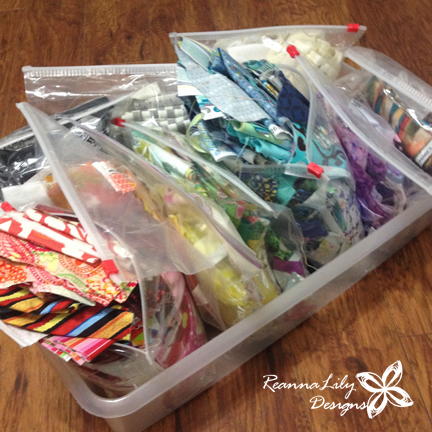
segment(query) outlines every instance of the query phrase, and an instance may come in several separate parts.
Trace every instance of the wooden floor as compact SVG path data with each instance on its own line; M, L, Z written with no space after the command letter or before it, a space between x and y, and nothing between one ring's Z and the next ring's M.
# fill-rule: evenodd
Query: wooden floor
M191 402L149 429L153 432L329 431L432 431L432 230L429 229L346 293L270 348ZM343 0L296 0L282 1L260 0L146 0L39 0L0 0L0 132L2 136L21 125L23 121L14 105L24 99L21 72L22 65L64 65L168 62L176 60L166 34L170 31L196 31L293 24L340 24L358 22L370 27L363 43L389 54L432 84L432 11L430 0ZM5 336L0 334L0 431L5 432L109 432L103 420L92 417L81 410L36 348L21 350ZM274 393L262 389L262 375L276 374L285 381L310 382L324 379L332 372L337 378L361 371L372 371L381 375L386 367L397 360L403 361L404 373L400 384L415 401L412 407L402 409L390 405L375 419L369 420L364 411L352 411L341 417L337 411L319 409L311 411L309 400L313 393L307 390L287 390ZM329 400L341 400L341 390L328 390L322 393ZM360 396L352 396L355 401L362 400Z

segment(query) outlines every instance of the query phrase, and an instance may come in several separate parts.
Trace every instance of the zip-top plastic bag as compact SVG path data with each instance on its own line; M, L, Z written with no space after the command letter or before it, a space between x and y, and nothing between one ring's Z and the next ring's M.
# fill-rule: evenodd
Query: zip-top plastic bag
M145 125L154 129L164 129L184 133L189 124L189 115L181 99L177 97L177 85L175 85L176 65L142 65L142 66L132 66L135 71L139 67L140 76L138 89L114 107L111 116L121 115L123 119L141 125ZM112 97L112 93L118 92L113 83L110 73L125 73L120 82L126 81L129 72L128 68L113 65L105 68L87 66L76 69L72 67L56 68L25 68L29 72L24 75L43 76L45 85L49 88L54 88L58 80L64 87L64 94L67 94L67 82L73 88L89 73L96 76L101 94L105 93L105 97ZM280 284L284 287L289 286L296 282L298 278L304 275L301 253L296 253L291 264L295 269L294 275L298 275L292 280L286 278L287 273L279 274ZM113 127L108 131L109 135L129 147L133 146L133 142L128 134L124 133L124 129ZM280 259L279 268L286 267L285 260L276 246L281 242L273 241L275 252ZM294 242L290 241L293 252L300 250ZM268 300L275 296L270 294L272 290L268 288ZM235 176L231 175L231 179L235 179L237 183L241 183ZM106 88L102 90L102 84L106 80ZM261 198L261 204L270 208ZM239 198L246 200L251 197L243 196ZM60 100L63 96L56 96L55 100ZM288 257L288 249L283 255ZM56 78L54 71L60 76ZM243 189L249 189L243 185Z
M22 68L27 98L37 107L54 115L54 119L67 127L71 127L71 120L76 120L92 129L105 132L111 125L109 120L121 113L136 121L140 121L141 112L146 111L146 120L150 119L164 127L175 128L183 132L190 121L184 111L180 100L176 98L176 80L175 65L171 64L145 65L117 65L65 67L38 67L26 66ZM44 155L40 151L33 133L29 127L24 127L0 139L0 183L1 187L21 184L42 169L45 163ZM168 106L169 100L174 102ZM180 114L176 108L181 108ZM163 106L162 111L157 108Z
M305 275L301 249L301 236L297 233L289 210L270 205L248 188L245 184L229 171L223 169L188 149L188 145L184 141L186 137L166 131L157 131L133 122L127 122L119 118L114 120L116 124L130 130L135 144L134 148L136 152L164 171L189 192L205 196L214 201L226 212L248 246L252 248L263 263L262 282L258 287L265 303L275 297L279 291L269 269L269 264L281 288L286 289L294 284ZM272 226L278 227L277 234ZM282 228L283 220L286 226Z
M309 100L293 87L284 74L285 66L278 67L268 62L255 60L240 64L222 49L212 50L184 37L176 47L183 70L182 74L189 80L189 91L195 86L199 93L197 105L191 96L187 100L193 117L188 132L190 145L196 151L202 152L235 173L253 190L265 200L285 205L291 209L305 239L305 251L311 268L320 267L348 248L363 236L363 229L354 192L354 183L346 156L326 114L322 99L316 97ZM217 108L218 115L208 117L198 104L202 96ZM275 78L270 83L265 79L271 71Z
M216 316L217 325L223 328L241 319L262 304L253 279L262 266L254 252L244 244L228 217L208 200L182 192L171 180L140 157L104 135L87 130L85 140L67 131L44 114L27 104L22 103L21 107L40 142L48 142L47 156L51 155L55 164L50 163L58 182L60 178L62 189L78 216L91 226L89 232L97 239L105 259L115 261L119 269L138 274L138 280L170 270L180 270L187 274L210 274L219 276L220 289L224 293L228 290L230 295L225 294L227 320L221 319L221 309L218 304L211 303L213 295L206 296L200 286L195 286L192 291L200 306L208 311L208 315ZM104 239L92 222L93 220L111 233L110 240L115 237L117 250ZM89 147L88 138L94 139L94 145ZM55 166L64 166L64 171L55 170ZM132 259L133 266L128 265L127 258ZM126 259L120 260L122 253ZM128 257L125 251L133 255Z
M170 71L169 65L106 65L107 66L49 67L38 67L26 66L22 69L27 98L36 106L54 115L54 119L67 126L71 125L70 120L78 120L85 122L87 126L102 131L110 123L106 121L106 114L115 106L144 85L149 84L156 78L171 81L164 71ZM0 161L2 165L0 180L2 186L17 184L24 182L42 168L44 161L43 155L39 154L34 135L29 127L24 127L0 139Z
M107 98L112 101L121 99L154 82L164 82L167 86L175 84L175 80L172 76L173 65L167 64L126 64L120 65L69 66L47 67L38 67L26 66L22 68L27 100L35 106L49 114L53 114L72 109L81 104L97 98Z
M398 136L394 146L406 155L418 166L432 176L432 87L408 70L390 58L379 52L371 49L357 47L348 50L346 54L348 58L358 64L363 69L348 74L337 84L351 95L365 102L389 123ZM429 183L429 190L432 190L432 181L408 164L404 164L400 169L406 169L424 188Z
M263 267L251 281L255 286L262 305L274 299L284 289L293 285L305 276L300 236L293 225L289 215L281 215L255 194L245 185L228 171L223 170L183 147L181 135L159 128L151 129L135 122L127 122L121 119L115 119L114 123L134 131L135 150L158 168L163 170L187 192L199 195L214 201L232 222L243 240L256 254ZM234 274L227 265L220 265L195 275L195 287L192 291L204 319L211 324L221 329L233 324L250 313L257 306L252 303L245 302L245 284L240 281L230 281ZM212 311L207 305L209 297L213 299L212 303L217 307ZM267 253L271 258L271 266L275 274L270 270ZM274 223L277 218L275 229L271 229L269 224ZM220 310L217 315L214 310Z
M66 67L33 67L27 66L23 68L24 80L27 98L37 107L47 112L53 112L60 109L65 109L80 101L88 101L95 96L112 102L110 108L111 118L119 116L141 123L151 121L153 125L184 133L190 121L182 102L177 96L176 64L143 64L141 65L117 65ZM115 128L109 131L109 135L128 146L132 145L121 135L123 131Z
M112 116L120 115L127 120L132 120L137 123L149 125L153 128L162 128L181 132L185 132L189 122L189 117L181 100L177 96L176 75L176 65L138 65L130 67L140 76L136 83L135 91L131 93L121 102L116 105L112 111ZM112 65L104 68L90 66L77 68L70 67L60 68L29 68L25 74L27 86L31 86L32 82L28 76L42 76L44 83L48 89L55 88L58 81L64 90L63 95L52 95L58 104L68 93L68 85L73 89L77 88L79 82L83 80L87 74L95 77L91 79L97 80L101 95L112 98L112 94L118 94L119 90L115 86L111 75L123 74L120 83L133 79L129 76L130 68ZM284 252L282 257L279 239L274 239L273 243L275 261L280 256L280 267L286 267L286 257L291 255L291 250L295 253L293 257L293 262L288 264L296 270L289 273L285 271L278 274L281 286L285 287L291 285L304 275L302 256L296 243L290 240L291 249ZM261 281L258 284L265 303L280 292L279 288L274 286L274 282ZM131 148L132 143L128 134L124 133L122 129L114 127L109 130L109 135ZM217 322L217 327L222 328L227 326L219 316L216 320L212 318L211 323ZM219 289L222 297L226 289ZM197 299L199 291L198 287L195 291ZM204 304L203 309L212 309ZM46 105L47 99L41 101ZM293 277L286 277L292 273ZM102 84L106 83L105 89Z
M97 143L92 146L39 111L24 103L20 107L34 131L48 160L59 190L65 197L93 239L100 254L117 255L117 260L121 259L121 254L116 254L112 249L126 244L128 250L134 250L140 257L142 274L146 279L160 274L164 271L179 270L190 275L211 266L218 262L225 252L217 247L205 254L181 238L174 228L165 222L170 216L170 212L164 209L163 199L159 202L164 192L168 193L170 185L160 186L160 192L153 185L161 184L155 178L159 173L151 172L139 175L145 180L138 179L127 165L123 164L116 154ZM117 237L120 244L108 246L109 241L100 234L94 223L111 230L113 237ZM204 233L202 238L213 237L211 233ZM55 196L55 192L51 192L51 196Z
M366 27L354 23L343 26L310 25L265 27L225 31L184 33L169 33L174 46L185 37L192 39L211 48L224 48L228 54L241 63L252 60L266 60L272 63L282 64L296 69L296 63L285 54L285 47L290 44L295 44L302 53L317 67L331 79L335 79L339 76L343 62L343 54L345 50L356 43L366 31ZM304 87L302 80L297 80L296 74L287 73L287 78L303 93L308 90Z
M410 186L403 174L387 162L385 158L378 156L374 149L390 147L395 134L382 119L360 103L352 104L352 99L345 94L332 83L291 46L287 49L301 66L305 75L310 81L316 93L321 95L327 106L327 110L336 131L347 153L356 183L356 194L361 209L363 222L367 230L377 228L404 210L407 203Z

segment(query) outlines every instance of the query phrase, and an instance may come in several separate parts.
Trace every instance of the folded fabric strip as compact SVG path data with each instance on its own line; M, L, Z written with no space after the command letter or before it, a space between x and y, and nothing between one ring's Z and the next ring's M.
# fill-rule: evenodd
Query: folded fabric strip
M64 285L58 285L39 283L35 281L31 284L29 289L32 293L36 295L40 295L49 294L56 295L67 298L88 306L93 306L97 303L86 298L81 295L79 290L77 289L71 284L68 281L64 280ZM32 270L43 271L34 267Z
M309 111L309 102L290 82L281 71L277 71L277 76L281 83L282 87L278 95L277 104L277 113L279 117L285 117L296 123L306 126L308 121Z
M67 360L68 358L60 354L65 354L78 364L82 365L95 359L100 354L115 342L115 340L104 339L86 338L56 336L52 336L44 339L41 343L47 349Z
M67 313L78 310L81 306L80 303L65 299L57 299L52 301L43 299L30 292L29 287L24 285L13 285L15 286L0 290L0 317L3 318L10 316L15 316L16 312L37 314L40 315L59 313Z
M25 240L18 239L4 232L0 232L0 256L15 262L25 263L35 267L39 267L56 276L67 281L78 289L80 294L84 297L106 306L119 295L122 291L129 292L127 284L118 285L114 284L106 274L101 264L93 265L75 259L46 248L39 247Z
M0 230L43 247L46 247L54 251L94 264L99 261L96 251L90 244L69 235L64 232L66 228L60 219L56 219L58 223L64 231L62 233L43 224L27 218L25 213L11 210L0 216ZM55 224L56 218L50 216L50 223Z
M0 318L7 324L33 331L51 335L120 340L130 340L130 328L134 317L133 313L116 306L105 308L99 305L91 307L80 305L69 300L60 299L52 300L43 300L35 296L26 287L18 286L2 290L0 298Z

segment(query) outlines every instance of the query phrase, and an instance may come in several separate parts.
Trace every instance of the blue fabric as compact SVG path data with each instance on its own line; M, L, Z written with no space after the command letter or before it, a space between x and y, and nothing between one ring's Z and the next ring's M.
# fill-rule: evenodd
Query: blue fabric
M278 77L282 84L282 88L277 101L277 113L279 117L286 117L292 121L301 125L306 128L308 119L309 107L309 102L288 80L280 70L278 73Z
M278 118L275 100L264 90L258 87L256 83L255 78L250 71L235 60L226 52L220 48L213 53L210 69L230 78L276 122L279 126L284 127L285 123L284 121L280 122Z

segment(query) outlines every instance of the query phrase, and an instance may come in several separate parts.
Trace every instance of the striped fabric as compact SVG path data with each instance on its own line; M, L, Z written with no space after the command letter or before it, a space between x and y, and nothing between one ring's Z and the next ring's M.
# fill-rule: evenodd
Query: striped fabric
M0 317L5 323L29 330L51 335L75 337L93 338L119 340L130 340L130 332L134 314L119 306L105 307L99 305L90 307L65 299L44 300L32 294L26 286L15 286L0 291Z
M41 340L41 344L46 348L62 358L66 361L72 360L81 365L87 362L90 362L109 347L117 341L110 339L103 339L57 336L51 336ZM134 322L131 326L130 335L130 341L132 346L137 347L144 347L144 338L142 324L141 320L135 318Z
M48 313L64 313L77 310L80 306L80 304L68 299L64 299L47 302L31 293L28 286L22 285L16 285L5 289L0 290L0 315L2 318L10 316L14 316L20 313L29 313L41 315L44 315Z
M115 340L71 337L57 336L53 336L46 338L41 342L43 346L61 357L67 361L67 360L71 359L80 365L91 361L115 342Z

